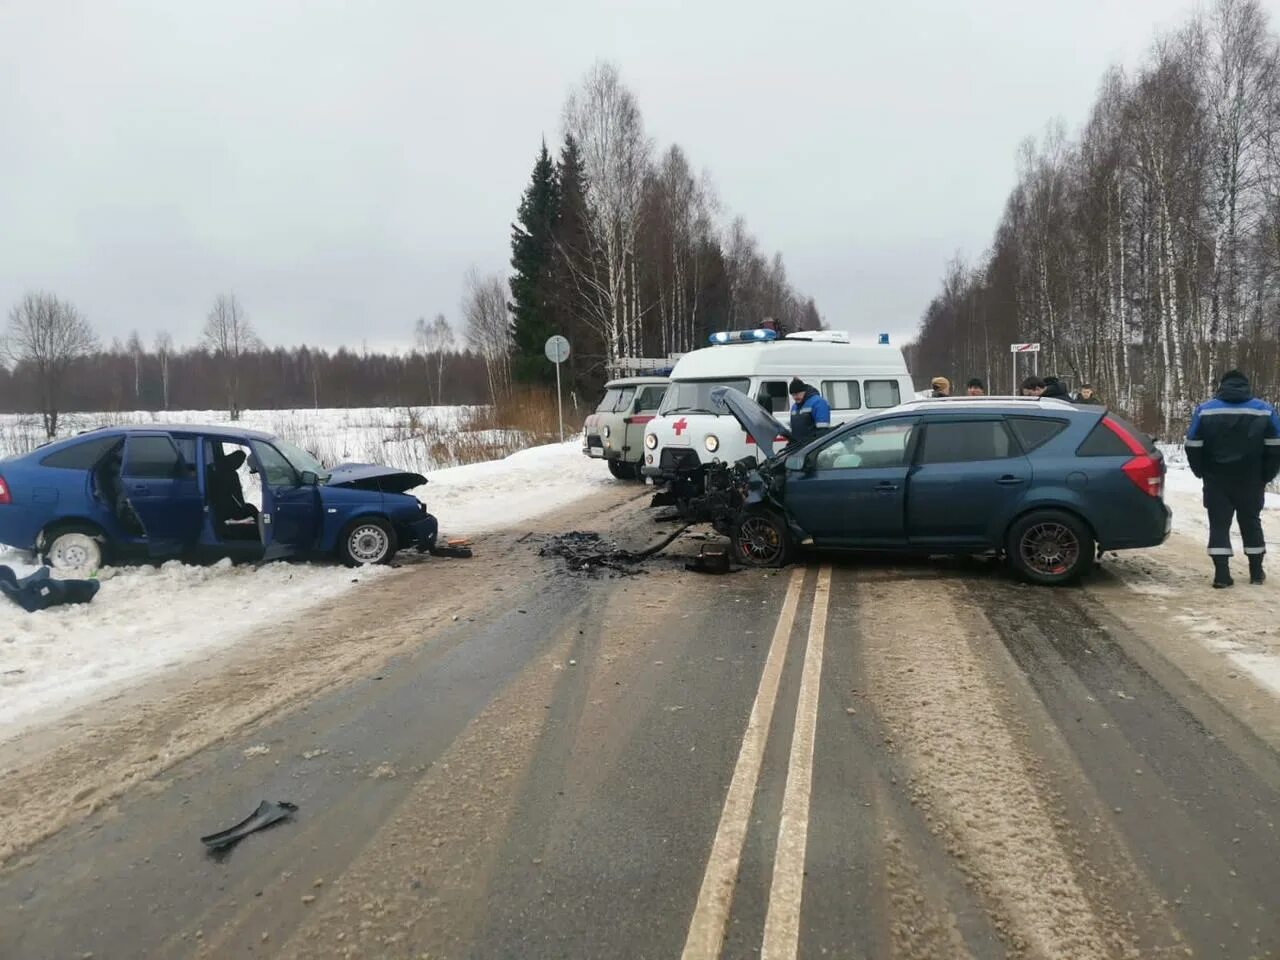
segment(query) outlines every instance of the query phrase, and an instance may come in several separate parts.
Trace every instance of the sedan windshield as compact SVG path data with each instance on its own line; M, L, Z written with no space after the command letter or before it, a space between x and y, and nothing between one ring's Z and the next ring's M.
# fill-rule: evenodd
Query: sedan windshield
M327 481L331 473L313 456L301 448L287 441L277 437L272 442L279 452L286 458L299 474L310 471L315 474L321 482Z
M696 413L720 415L726 412L715 405L711 399L711 391L718 387L729 387L745 394L749 388L749 380L745 378L739 379L695 380L671 381L659 410L660 415L680 413Z

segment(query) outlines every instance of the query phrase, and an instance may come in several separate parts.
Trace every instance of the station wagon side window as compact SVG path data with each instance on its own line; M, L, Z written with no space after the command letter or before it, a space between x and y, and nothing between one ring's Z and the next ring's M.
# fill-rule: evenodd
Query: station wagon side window
M920 460L921 464L955 463L994 460L1017 456L1019 452L1002 420L963 421L957 420L931 421L926 428Z
M833 411L856 410L861 408L861 392L859 382L855 380L824 380L821 384L820 392Z
M842 435L818 451L814 465L817 470L850 469L880 469L906 466L917 421L906 419L896 419L867 425Z
M866 405L869 409L880 409L893 407L901 404L899 385L896 380L865 380L864 389Z
M265 483L270 487L276 488L297 486L299 482L297 474L292 465L277 449L269 444L254 440L252 444L253 451L262 469Z
M651 412L657 410L661 402L666 389L665 385L655 385L642 388L635 408L637 412Z
M1036 417L1019 417L1009 417L1007 422L1020 444L1024 453L1028 453L1042 446L1067 427L1067 421L1056 419Z
M792 401L787 391L787 381L766 381L761 383L757 396L757 401L763 408L771 413L789 413Z
M158 435L129 436L126 445L124 465L122 472L124 476L133 478L168 479L177 476L181 461L178 451L169 437Z

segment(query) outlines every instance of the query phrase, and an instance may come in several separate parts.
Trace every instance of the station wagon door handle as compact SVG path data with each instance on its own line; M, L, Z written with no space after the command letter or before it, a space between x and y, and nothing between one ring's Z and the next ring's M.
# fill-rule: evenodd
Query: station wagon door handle
M1018 485L1026 482L1024 478L1007 475L1000 478L996 481L998 484L1010 486L1014 485Z
M895 492L898 488L897 484L887 481L882 481L875 486L876 492L885 493Z

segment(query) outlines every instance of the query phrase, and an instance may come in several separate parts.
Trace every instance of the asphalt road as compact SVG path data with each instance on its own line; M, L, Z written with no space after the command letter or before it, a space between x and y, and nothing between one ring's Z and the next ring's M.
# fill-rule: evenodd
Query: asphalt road
M536 557L542 535L499 541L512 560L506 578L472 580L473 608L463 616L414 627L413 643L351 671L349 681L243 726L41 841L0 871L0 957L472 957L476 958L1257 957L1280 956L1280 758L1273 744L1161 654L1160 630L1118 600L1105 572L1088 589L1048 590L1019 586L985 563L817 560L782 572L701 576L682 569L692 541L628 578L570 573L558 559ZM263 798L296 802L296 818L249 837L220 859L204 854L198 837L245 817ZM659 534L633 501L600 518L596 526L636 547ZM433 588L433 578L410 576L388 583L387 610Z

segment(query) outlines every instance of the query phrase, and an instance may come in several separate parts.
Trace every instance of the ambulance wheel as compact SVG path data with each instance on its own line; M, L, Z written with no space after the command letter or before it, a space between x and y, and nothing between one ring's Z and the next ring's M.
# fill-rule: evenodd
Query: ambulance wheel
M610 459L608 462L608 467L613 477L620 480L632 480L636 479L637 473L637 467L620 459Z
M793 551L793 545L791 535L783 518L775 512L767 509L759 509L745 512L734 520L731 539L735 556L742 565L757 567L783 567L790 561Z

